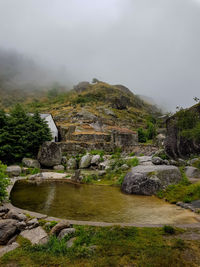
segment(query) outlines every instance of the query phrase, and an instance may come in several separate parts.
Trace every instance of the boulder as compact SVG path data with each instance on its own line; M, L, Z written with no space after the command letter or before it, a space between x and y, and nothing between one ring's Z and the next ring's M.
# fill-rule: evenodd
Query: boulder
M139 156L141 157L137 157L139 161L139 165L152 165L152 157L150 156ZM133 158L132 156L131 158Z
M38 161L39 161L41 165L48 167L52 167L56 165L60 165L61 164L62 156L61 149L59 145L57 143L53 142L45 142L40 148L38 155Z
M99 169L101 170L105 170L110 168L110 160L106 160L102 162L99 164Z
M80 169L88 168L91 164L91 160L92 158L90 154L87 154L83 156L80 161L79 166Z
M126 164L123 164L121 167L122 170L128 170L129 168L130 167Z
M24 166L31 168L40 168L40 162L39 164L38 160L29 158L23 158L22 162Z
M1 257L5 254L19 247L19 244L17 242L13 242L12 244L5 246L1 248L0 249L0 257Z
M21 167L16 165L17 166L14 165L12 166L8 166L6 170L6 174L7 173L9 177L20 176L20 175L22 171Z
M77 162L75 158L70 158L67 162L67 169L73 169L73 170L77 169Z
M60 221L59 223L54 226L51 230L50 234L53 235L54 235L58 236L61 231L62 230L68 228L70 228L71 225L70 224L68 221Z
M30 230L26 230L20 233L21 236L27 239L33 244L44 244L48 242L48 236L46 232L45 232L41 226L36 227L38 228L34 228Z
M133 167L131 171L126 175L122 184L122 191L129 194L148 195L152 195L171 184L175 184L181 181L181 175L180 171L177 167L173 166L161 165L148 165L142 166L144 165L138 165L140 166Z
M189 166L188 165L185 169L186 176L189 178L200 178L200 170L197 168Z
M96 166L100 163L101 159L100 155L94 155L93 157L92 155L91 164L92 165L96 165Z
M60 171L64 171L64 166L62 165L57 165L52 168L55 170Z
M191 165L195 164L195 163L200 161L200 158L194 158L189 161L189 162Z
M61 239L65 237L66 236L71 235L69 234L74 234L76 230L73 228L68 228L61 230L58 236L59 239Z
M18 221L11 219L6 219L4 220L0 220L0 245L6 245L11 238L19 231L18 226Z
M27 227L28 225L29 229L34 228L39 226L39 224L37 218L33 218L35 219L32 219L27 222Z
M71 248L74 244L74 243L77 238L75 237L71 238L71 239L67 241L67 248Z
M9 219L14 219L20 221L26 221L27 219L27 218L24 214L20 213L13 209L12 209L7 213L6 218Z
M152 163L155 165L162 165L164 163L162 159L159 157L153 157L152 159Z

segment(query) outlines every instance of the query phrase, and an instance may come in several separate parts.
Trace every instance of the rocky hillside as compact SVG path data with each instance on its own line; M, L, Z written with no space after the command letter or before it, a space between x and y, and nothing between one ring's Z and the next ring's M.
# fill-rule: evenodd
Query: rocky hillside
M192 155L200 154L200 102L194 106L188 109L178 111L174 116L170 117L167 121L167 137L165 143L165 149L168 155L174 158L181 157L188 157Z
M93 84L87 82L83 82L75 86L74 89L67 93L63 94L59 94L55 97L43 99L39 102L30 103L28 106L30 110L36 108L43 112L50 112L53 116L59 129L61 141L67 143L70 147L66 148L66 150L72 150L72 145L80 144L87 147L92 145L92 148L98 149L107 147L108 150L110 144L114 144L118 147L126 146L127 147L137 143L137 136L136 132L139 126L145 126L146 118L151 114L155 116L159 114L159 110L154 106L146 103L134 94L127 88L121 85L112 85L102 82L97 82Z

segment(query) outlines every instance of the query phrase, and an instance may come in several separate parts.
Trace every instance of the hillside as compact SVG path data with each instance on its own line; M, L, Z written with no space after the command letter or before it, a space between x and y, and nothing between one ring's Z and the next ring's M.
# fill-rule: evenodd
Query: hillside
M60 140L72 144L78 144L82 146L88 146L93 144L95 148L103 148L98 144L110 144L114 142L116 146L127 146L135 144L137 140L136 130L140 127L144 127L146 123L146 119L150 115L156 116L160 114L158 109L154 106L146 103L136 96L127 88L121 85L112 85L102 82L91 84L87 82L83 82L75 86L73 90L63 93L59 93L54 90L50 96L32 102L26 103L27 109L32 112L36 109L43 113L47 112L52 114L60 132ZM67 150L72 149L71 145Z

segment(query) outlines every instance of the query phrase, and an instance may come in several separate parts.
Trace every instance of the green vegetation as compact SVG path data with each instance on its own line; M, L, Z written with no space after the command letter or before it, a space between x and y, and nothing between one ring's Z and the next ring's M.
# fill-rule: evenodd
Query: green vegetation
M200 169L200 158L196 161L194 161L196 162L192 164L192 166L197 168Z
M9 184L10 180L7 178L6 171L7 166L1 163L1 160L0 163L0 203L6 198L7 194L7 193L6 189Z
M157 126L157 122L155 118L152 116L148 116L148 118L146 120L146 125L145 129L140 127L137 132L138 132L138 141L141 143L145 143L150 140L153 140L157 133L156 130Z
M40 117L39 113L36 112L33 116L27 114L23 108L18 104L11 110L10 115L6 115L6 114L2 109L0 112L0 160L7 163L20 162L23 157L34 157L37 155L39 147L44 141L49 141L52 139L51 134L46 122L42 119Z
M165 234L175 234L175 230L174 227L168 225L164 225L166 226L163 226L163 230Z
M200 182L193 184L190 183L187 178L183 170L184 169L181 169L182 175L182 181L178 184L174 185L170 185L164 190L159 191L157 194L157 195L159 198L163 198L170 202L171 203L176 203L180 201L182 202L189 203L195 200L196 200L200 199Z
M125 227L119 227L117 226L109 227L75 226L76 233L60 240L53 236L46 245L37 245L31 246L29 241L20 237L18 240L21 246L15 250L4 255L0 260L1 267L12 266L30 267L49 266L74 266L78 267L85 266L92 267L97 266L101 267L108 266L118 266L167 267L171 266L176 267L193 267L198 266L200 259L200 255L199 251L200 245L198 241L185 241L176 238L176 234L170 235L166 239L166 232L161 228L147 228ZM76 238L72 247L67 248L66 243L72 237Z
M178 120L177 121L177 125L179 132L180 136L182 136L190 140L194 140L198 142L200 141L200 120L199 116L196 112L192 110L188 110L180 109L176 114Z

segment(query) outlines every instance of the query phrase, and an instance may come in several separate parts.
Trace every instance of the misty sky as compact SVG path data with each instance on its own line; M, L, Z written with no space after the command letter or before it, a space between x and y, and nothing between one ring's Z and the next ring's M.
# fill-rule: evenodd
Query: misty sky
M130 88L134 93L149 96L158 102L174 110L177 105L185 107L194 104L193 97L200 97L200 0L0 0L0 48L12 49L29 56L45 65L54 67L68 73L66 78L74 83L84 80L91 81L94 77L113 84L122 84Z

